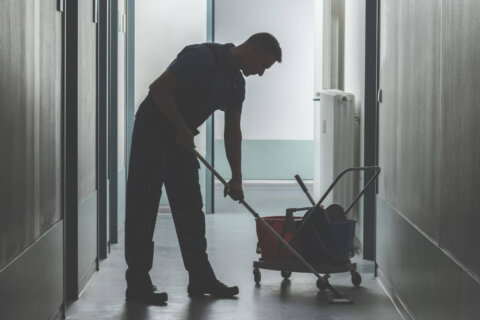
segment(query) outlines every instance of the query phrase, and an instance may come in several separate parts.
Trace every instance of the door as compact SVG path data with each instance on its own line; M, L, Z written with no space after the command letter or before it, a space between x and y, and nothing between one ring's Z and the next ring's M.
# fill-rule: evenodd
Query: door
M65 3L66 17L66 68L65 83L66 87L65 126L65 139L66 209L66 246L67 300L76 299L98 267L97 240L97 201L98 197L97 182L97 73L96 65L97 47L97 18L96 1L81 1L73 0Z

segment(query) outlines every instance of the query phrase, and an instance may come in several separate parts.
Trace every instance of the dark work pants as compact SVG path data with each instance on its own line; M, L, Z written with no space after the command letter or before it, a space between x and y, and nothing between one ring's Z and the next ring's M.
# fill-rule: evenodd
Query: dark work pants
M205 219L202 209L203 205L198 176L199 163L194 154L183 150L174 143L172 131L164 118L152 104L148 96L140 107L136 117L133 133L127 185L126 204L125 239L125 255L128 268L126 274L127 286L141 289L150 288L152 283L148 273L152 267L153 255L153 237L158 209L163 183L166 190L185 267L191 277L197 281L210 281L216 279L206 254Z

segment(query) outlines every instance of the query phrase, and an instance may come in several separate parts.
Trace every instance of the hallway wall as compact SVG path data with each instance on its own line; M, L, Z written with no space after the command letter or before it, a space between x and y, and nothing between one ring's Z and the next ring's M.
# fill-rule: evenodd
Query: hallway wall
M478 195L480 184L480 152L478 146L480 135L477 122L479 117L477 80L480 76L478 57L480 53L479 15L480 3L466 0L415 0L405 1L383 0L380 4L380 87L383 91L383 101L379 106L379 164L382 168L377 199L377 259L381 276L396 294L397 301L404 304L413 318L420 319L477 319L480 312L480 250L476 247L480 241L480 199Z
M55 0L30 1L24 0L0 0L0 190L0 319L50 319L59 311L63 301L63 222L61 180L61 127L62 19Z
M355 143L354 160L355 166L363 166L364 154L364 143L363 138L365 118L364 116L365 104L365 22L365 10L366 0L345 0L344 7L344 24L344 54L343 78L343 91L354 94L355 98L355 112L359 117L359 122L355 121L354 125L355 139ZM363 203L363 196L354 207L352 213L353 217L357 222L356 233L356 237L359 241L359 245L363 246L363 232L364 226ZM354 174L355 193L360 191L364 184L363 174Z
M206 19L207 11L206 2L191 0L164 1L150 0L137 0L135 4L135 103L136 110L149 92L149 86L168 66L185 46L196 43L206 42Z
M76 127L79 133L75 140L65 142L70 145L77 144L78 186L78 191L76 200L78 204L76 216L73 210L68 212L67 220L77 219L77 227L78 236L77 243L70 246L66 251L78 249L77 268L78 275L75 280L78 284L77 295L82 291L96 270L97 253L97 202L98 198L97 181L97 76L97 63L96 59L97 49L97 25L93 18L94 2L77 0L69 3L71 9L76 6L75 14L78 14L76 30L74 34L68 34L67 37L74 37L77 42L77 61L67 61L77 68L75 81L72 79L73 75L66 71L68 86L77 90L67 90L66 95L73 96L76 92L76 101L66 100L66 113L76 109ZM67 234L71 234L75 231L67 228Z
M150 84L163 73L179 52L187 45L207 42L207 2L194 0L170 0L166 1L148 0L136 0L135 5L135 109L136 111L148 93ZM206 152L206 128L204 123L199 129L200 133L195 138L195 145L198 152L205 156ZM202 193L205 196L205 178L204 167L202 166L199 174ZM159 205L164 206L169 204L164 188Z

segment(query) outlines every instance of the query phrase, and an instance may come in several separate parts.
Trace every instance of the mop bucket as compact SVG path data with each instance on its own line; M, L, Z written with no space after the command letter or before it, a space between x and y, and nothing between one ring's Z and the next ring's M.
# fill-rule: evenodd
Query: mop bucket
M355 232L356 221L352 220L348 220L337 222L328 222L325 211L322 207L318 207L311 213L311 217L306 222L306 226L299 235L299 240L302 253L306 260L313 264L329 263L334 264L343 264L348 262L353 250L353 243Z
M257 253L260 253L262 261L283 260L296 260L295 256L285 247L280 242L276 236L267 230L267 228L256 218L256 230L258 239L257 248ZM271 216L262 218L267 223L279 234L280 234L285 241L290 242L296 230L297 225L301 224L303 217L298 217L288 218L285 216Z

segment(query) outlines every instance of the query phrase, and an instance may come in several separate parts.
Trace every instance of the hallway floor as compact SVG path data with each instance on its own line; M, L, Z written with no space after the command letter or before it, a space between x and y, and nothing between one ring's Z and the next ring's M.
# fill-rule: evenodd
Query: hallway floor
M401 316L373 276L373 264L355 257L363 281L361 287L355 288L351 283L349 273L341 275L332 275L330 282L338 289L351 295L354 301L352 305L335 305L329 304L325 293L321 293L316 287L315 275L294 273L289 280L284 280L278 271L262 270L262 278L259 286L255 285L252 272L252 262L259 257L255 252L256 240L255 221L249 213L245 211L241 213L219 213L206 216L209 257L218 278L227 284L240 286L239 298L222 300L213 299L208 296L192 299L187 296L186 289L188 277L183 265L173 224L170 214L159 214L156 225L154 266L151 272L152 281L163 291L168 291L169 299L167 306L147 306L135 303L126 303L124 296L125 289L124 272L126 267L123 254L123 242L112 246L109 258L100 263L101 269L93 278L79 299L68 307L66 318L72 320L101 319L135 319L196 320L207 319L211 320L242 319L249 320L280 319L321 319L330 320L357 319L402 320Z

